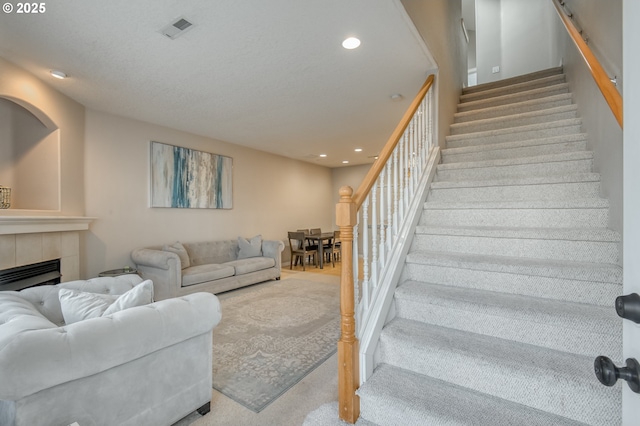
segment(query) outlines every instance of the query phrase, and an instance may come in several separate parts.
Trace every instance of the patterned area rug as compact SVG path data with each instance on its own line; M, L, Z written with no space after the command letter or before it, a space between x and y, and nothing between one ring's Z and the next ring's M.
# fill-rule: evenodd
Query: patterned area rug
M253 411L258 413L335 353L340 333L339 294L339 285L293 279L265 283L219 295L222 306L222 320L213 332L213 388Z

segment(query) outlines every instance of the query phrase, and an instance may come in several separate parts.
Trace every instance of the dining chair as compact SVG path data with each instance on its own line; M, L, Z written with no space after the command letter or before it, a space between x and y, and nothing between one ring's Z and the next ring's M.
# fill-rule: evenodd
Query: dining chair
M291 256L290 265L290 269L292 269L295 257L296 265L298 259L300 259L303 267L303 271L305 271L305 259L309 256L313 256L316 268L318 264L317 254L317 250L308 250L306 244L306 238L304 232L288 232L288 236Z
M325 245L324 252L328 254L331 258L332 266L335 267L335 259L341 259L341 248L340 231L334 231L334 235L329 245Z

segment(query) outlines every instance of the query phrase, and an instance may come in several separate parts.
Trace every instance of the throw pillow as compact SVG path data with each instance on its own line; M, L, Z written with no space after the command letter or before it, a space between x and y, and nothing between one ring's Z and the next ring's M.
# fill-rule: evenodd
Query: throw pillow
M117 296L102 294L84 292L72 289L60 289L58 293L64 320L67 325L86 319L101 317L104 312L117 298Z
M181 268L184 269L190 267L190 260L187 252L184 246L178 241L171 244L163 246L163 250L175 253L179 256L181 264Z
M126 309L133 307L145 305L153 303L154 288L152 280L145 280L117 298L104 312L102 315L105 316Z
M153 302L153 283L149 279L139 284L120 296L87 292L71 289L60 289L58 293L64 320L67 325L87 319L100 317L107 315L132 307L148 304Z
M239 250L238 259L241 259L262 256L262 235L257 235L249 240L241 237L238 237Z

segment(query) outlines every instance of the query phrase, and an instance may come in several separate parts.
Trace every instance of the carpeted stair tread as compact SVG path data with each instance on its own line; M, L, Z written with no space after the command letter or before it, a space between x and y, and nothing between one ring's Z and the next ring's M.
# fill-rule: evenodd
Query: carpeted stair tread
M617 392L602 386L593 376L593 357L582 356L458 330L425 324L421 322L396 318L383 329L380 341L380 354L382 362L488 394L593 425L605 425L618 424L620 420L619 383Z
M621 358L621 320L610 307L598 306L472 289L454 287L416 281L407 281L398 287L395 294L398 317L454 329L501 338L586 356L591 356L595 353L604 353L611 357Z
M374 420L382 425L389 426L429 425L434 426L462 426L481 425L504 426L522 425L535 426L580 426L585 424L568 419L458 386L386 364L381 364L376 370L374 376L357 391L361 398L361 417Z
M449 181L442 181L432 182L427 201L450 202L457 200L462 201L497 201L505 199L512 200L564 199L578 195L583 198L600 196L600 176L596 173L571 173L573 174L526 177L510 176L497 179Z
M556 67L533 72L500 80L467 87L462 89L462 94L466 94L483 91L490 89L507 86L541 78L547 77L563 73L563 68L561 67Z
M477 269L465 269L452 266L421 263L406 263L403 274L405 278L411 280L426 280L430 282L454 287L499 292L576 303L591 304L611 308L611 301L621 294L622 286L621 282L603 282L595 280L578 280L565 277L549 277L542 275L535 275Z
M459 268L471 271L475 270L555 278L560 278L581 281L592 281L618 284L622 284L622 270L620 266L607 263L564 261L500 256L427 251L411 251L407 256L406 263L412 263Z
M546 200L503 201L499 200L489 201L485 200L464 202L458 201L430 201L423 204L424 210L419 221L419 225L456 227L458 226L475 227L479 226L486 227L494 226L499 227L558 228L586 228L591 227L602 228L608 226L609 214L608 208L609 204L607 199L592 197L581 199L566 198Z
M620 242L621 238L619 232L604 228L533 228L511 227L460 227L426 226L422 225L416 227L416 234L432 235L468 236L513 239L543 239L554 240L577 241L614 242Z
M525 177L535 175L562 175L578 173L590 173L593 169L593 153L588 151L576 151L565 153L525 157L475 161L453 162L437 165L435 178L435 182L444 181L481 180L514 177Z
M517 140L523 140L579 133L583 121L579 118L573 118L543 123L512 127L505 129L491 130L446 136L447 147L455 147L477 145L489 143L510 142Z
M519 200L501 201L479 202L433 202L429 201L424 204L424 209L429 210L434 210L443 209L447 210L454 209L552 209L609 209L609 199L589 197L591 198L573 198L562 200Z
M437 171L472 169L530 164L542 164L575 161L586 160L592 160L594 156L592 151L575 151L555 154L537 155L524 157L510 158L504 158L489 160L454 162L437 165Z
M454 135L509 128L520 126L536 124L575 118L577 117L577 105L567 105L535 111L490 118L482 119L460 123L455 123L450 126L450 133Z
M564 74L558 74L535 79L505 86L492 88L471 93L462 94L459 98L460 103L464 103L479 100L498 97L511 94L519 93L541 88L545 88L559 84L564 83L566 79Z
M488 143L472 145L443 149L442 154L443 163L470 161L493 160L551 154L580 151L585 151L587 138L586 134L577 133L572 134L522 140L509 141L496 143Z
M490 98L469 101L457 104L457 112L464 112L487 108L491 107L523 102L529 100L544 98L561 94L569 93L569 85L566 83L561 83L550 86L503 95Z
M554 176L541 176L519 177L513 177L498 179L493 179L466 181L444 181L432 183L431 189L462 188L473 188L497 186L528 185L554 184L563 183L600 182L600 175L597 173L575 173L573 174Z
M505 105L496 106L464 112L454 113L454 123L462 123L475 120L522 113L541 110L547 108L572 104L572 95L569 93L565 93L541 98L528 100Z

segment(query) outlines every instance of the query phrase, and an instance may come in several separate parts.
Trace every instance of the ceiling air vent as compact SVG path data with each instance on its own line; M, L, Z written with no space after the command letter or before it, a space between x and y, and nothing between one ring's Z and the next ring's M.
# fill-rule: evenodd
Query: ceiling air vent
M194 25L185 18L181 17L175 20L171 23L159 31L162 33L162 34L171 39L175 39L191 29Z

